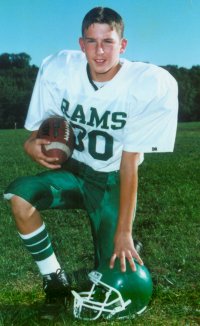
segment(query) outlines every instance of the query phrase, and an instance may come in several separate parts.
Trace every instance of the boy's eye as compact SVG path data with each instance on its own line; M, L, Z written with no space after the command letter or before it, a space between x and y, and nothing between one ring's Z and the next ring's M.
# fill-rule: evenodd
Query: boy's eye
M115 42L111 39L106 39L102 41L104 42L102 43L107 44L112 44ZM94 43L97 41L94 39L88 39L90 38L86 39L86 42L89 43Z
M96 41L93 39L87 39L87 41L86 39L87 43L94 43Z
M113 40L109 39L104 40L105 43L111 43L109 44L113 43Z

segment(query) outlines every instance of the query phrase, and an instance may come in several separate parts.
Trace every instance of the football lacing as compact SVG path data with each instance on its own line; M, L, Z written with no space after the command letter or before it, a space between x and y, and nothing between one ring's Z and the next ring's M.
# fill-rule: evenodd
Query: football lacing
M65 121L65 133L64 138L67 142L69 140L70 136L70 126L68 122L69 121Z

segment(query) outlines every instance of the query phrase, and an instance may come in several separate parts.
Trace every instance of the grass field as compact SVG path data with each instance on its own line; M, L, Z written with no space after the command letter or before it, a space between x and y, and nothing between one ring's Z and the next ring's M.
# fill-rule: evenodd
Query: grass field
M151 326L164 325L174 325L181 326L200 325L200 229L199 225L200 209L200 123L183 123L179 125L174 153L158 154L148 154L139 170L139 189L137 215L134 227L138 239L142 241L144 249L142 257L151 272L154 285L154 291L152 300L144 315L133 320L123 321L124 325ZM75 321L72 316L70 303L66 310L62 310L54 320L41 320L41 310L43 306L44 296L41 288L42 280L35 265L19 239L8 205L0 196L0 246L1 250L0 259L0 325L57 325L94 325L98 323ZM87 217L83 211L59 211L46 211L43 215L57 255L62 265L69 274L75 287L83 287L86 280L86 274L93 266L93 251L89 225ZM1 196L8 183L18 176L32 174L42 169L34 163L23 153L22 144L27 135L25 130L0 130L0 190ZM122 323L114 321L110 322L102 321L100 325L121 325Z

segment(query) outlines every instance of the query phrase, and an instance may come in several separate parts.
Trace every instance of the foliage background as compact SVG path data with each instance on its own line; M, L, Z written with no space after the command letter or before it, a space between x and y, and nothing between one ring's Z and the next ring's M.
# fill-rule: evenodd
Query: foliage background
M19 128L23 127L31 96L36 77L38 71L38 67L34 65L30 65L31 57L25 53L14 54L4 53L0 55L0 129ZM179 122L183 122L200 121L200 66L194 66L190 69L169 65L162 67L167 70L174 76L178 83L179 89Z

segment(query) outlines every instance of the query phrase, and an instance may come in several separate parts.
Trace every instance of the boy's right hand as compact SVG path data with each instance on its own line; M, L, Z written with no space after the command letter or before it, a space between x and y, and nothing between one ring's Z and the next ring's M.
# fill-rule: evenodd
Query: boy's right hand
M24 146L25 152L35 161L41 165L50 169L57 169L61 167L61 165L56 163L58 159L59 158L51 158L45 155L42 151L42 145L48 144L51 143L47 140L41 139L36 137L37 135L37 131L34 131L25 143Z

